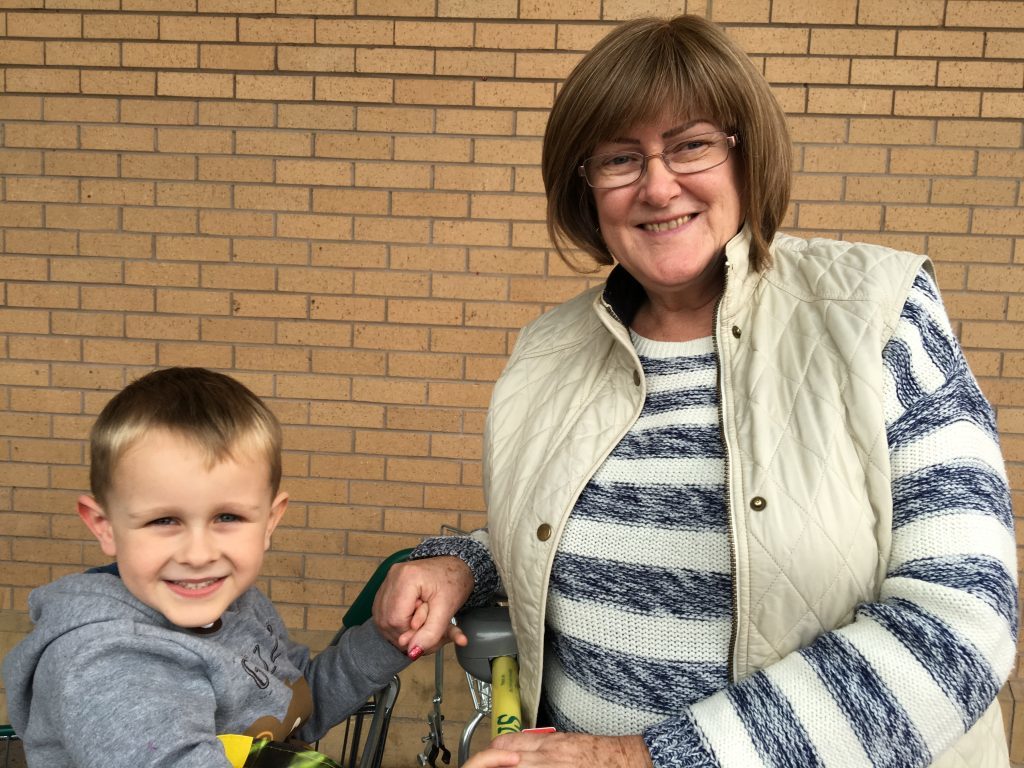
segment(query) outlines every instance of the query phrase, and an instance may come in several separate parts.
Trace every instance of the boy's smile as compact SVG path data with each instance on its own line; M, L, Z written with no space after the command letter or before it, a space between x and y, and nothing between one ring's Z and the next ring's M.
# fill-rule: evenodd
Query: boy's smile
M105 554L116 557L123 582L134 596L178 626L190 628L206 626L218 620L229 605L255 583L272 534L287 506L287 494L271 497L269 467L258 451L236 448L235 455L211 465L199 444L166 429L151 430L123 453L115 468L105 507L86 495L79 499L78 512L98 539Z

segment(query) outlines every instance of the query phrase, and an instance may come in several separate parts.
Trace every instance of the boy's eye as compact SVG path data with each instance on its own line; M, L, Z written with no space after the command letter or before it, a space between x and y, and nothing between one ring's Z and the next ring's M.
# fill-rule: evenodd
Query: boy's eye
M231 513L222 513L216 516L216 522L223 523L237 522L242 520L241 516Z
M148 523L148 525L155 526L162 526L171 525L175 523L174 518L168 517L161 518L155 519Z

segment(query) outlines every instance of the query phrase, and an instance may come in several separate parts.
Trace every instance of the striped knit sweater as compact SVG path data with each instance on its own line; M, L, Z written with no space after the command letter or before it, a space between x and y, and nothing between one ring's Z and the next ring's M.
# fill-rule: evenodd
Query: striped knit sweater
M559 729L600 734L642 733L658 768L705 766L926 766L955 739L950 722L966 731L995 697L1015 653L1017 607L1015 545L1009 493L992 413L967 366L930 278L920 273L883 357L887 375L883 401L891 457L894 507L892 555L878 602L861 606L854 624L823 635L808 647L733 685L727 675L732 606L723 452L718 418L717 367L711 338L676 344L633 338L649 384L642 415L591 480L575 506L559 545L549 586L543 705ZM468 561L478 580L473 603L485 601L497 578L485 549L473 540L430 539L416 556L454 552Z

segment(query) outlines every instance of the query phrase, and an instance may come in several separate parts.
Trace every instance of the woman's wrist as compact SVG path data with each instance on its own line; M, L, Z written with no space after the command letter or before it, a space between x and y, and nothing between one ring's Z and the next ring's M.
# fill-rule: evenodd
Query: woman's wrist
M622 757L622 765L631 768L654 768L652 759L643 737L639 735L616 737L619 752Z

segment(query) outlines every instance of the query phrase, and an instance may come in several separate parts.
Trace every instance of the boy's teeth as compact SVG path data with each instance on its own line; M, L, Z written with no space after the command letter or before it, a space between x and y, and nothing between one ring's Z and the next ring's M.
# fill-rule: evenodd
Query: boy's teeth
M218 579L210 579L200 582L190 582L176 581L174 583L183 588L193 590L198 590L206 588L215 583Z
M681 226L687 222L692 218L692 215L685 215L667 222L654 223L644 224L643 227L646 231L657 232L664 231Z

